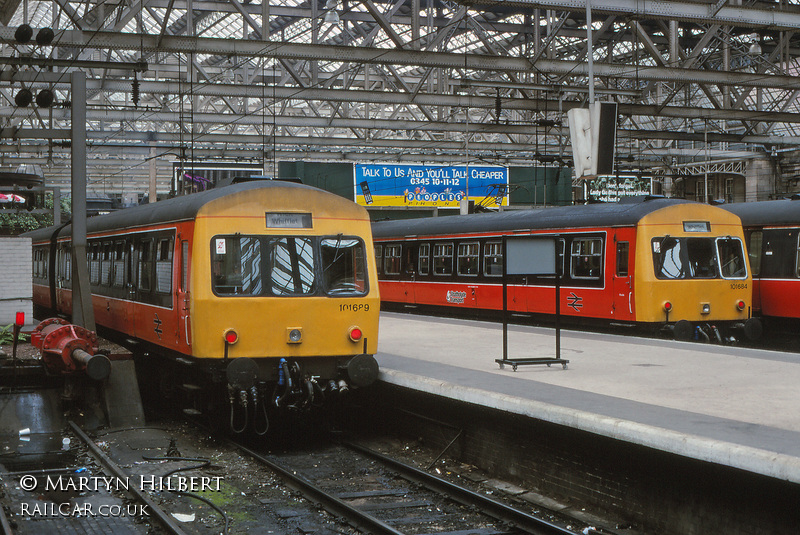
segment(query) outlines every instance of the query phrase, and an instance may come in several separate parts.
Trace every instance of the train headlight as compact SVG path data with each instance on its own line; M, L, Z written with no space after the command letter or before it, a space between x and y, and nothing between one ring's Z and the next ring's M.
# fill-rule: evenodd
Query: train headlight
M226 343L230 345L235 344L238 340L239 339L238 334L234 329L228 329L224 334L224 339Z
M666 301L663 306L665 311L670 313L673 307L671 302L667 301Z
M740 311L744 310L746 304L743 300L739 300L736 305L737 309Z
M702 303L702 307L701 312L703 315L707 315L710 314L710 304L708 303Z
M363 335L363 334L362 330L358 327L351 327L348 334L351 341L356 342L360 341L362 339Z
M298 328L287 328L287 343L292 344L298 344L302 342L302 328L296 327Z

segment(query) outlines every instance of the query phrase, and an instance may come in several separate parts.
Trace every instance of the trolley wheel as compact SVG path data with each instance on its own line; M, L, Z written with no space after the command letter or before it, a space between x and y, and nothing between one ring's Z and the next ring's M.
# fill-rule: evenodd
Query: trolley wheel
M499 365L499 367L501 370L504 369L504 364L502 362L498 363Z
M551 367L551 363L547 363L547 365L546 363L547 367Z
M568 364L567 363L563 363L562 365L564 370L566 370L568 366Z
M514 364L511 366L513 367L513 371L516 372L517 370L517 366L518 365Z

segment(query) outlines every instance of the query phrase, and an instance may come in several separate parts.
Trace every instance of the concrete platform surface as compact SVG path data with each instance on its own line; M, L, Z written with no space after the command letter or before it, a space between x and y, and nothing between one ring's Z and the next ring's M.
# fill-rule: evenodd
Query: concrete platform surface
M570 360L567 370L559 364L500 368L495 359L502 358L502 324L486 322L382 312L378 358L383 381L484 406L504 410L705 461L722 464L800 484L800 354L562 330L561 335L561 358ZM555 330L519 325L508 326L508 359L555 357Z

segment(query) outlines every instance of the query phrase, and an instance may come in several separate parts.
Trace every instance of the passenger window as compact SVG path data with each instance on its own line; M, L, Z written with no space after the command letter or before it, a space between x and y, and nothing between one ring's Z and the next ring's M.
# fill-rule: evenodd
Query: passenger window
M101 285L110 286L111 277L112 261L111 263L112 245L109 241L103 244L101 268L100 266L101 274Z
M381 245L374 246L374 251L376 263L376 269L379 274L383 272L382 255L382 246Z
M621 277L627 277L629 274L629 242L618 242L616 249L616 276Z
M389 245L385 247L384 269L384 273L392 275L396 275L400 273L401 259L401 245Z
M491 277L497 277L502 276L503 270L502 243L500 242L487 242L484 246L484 275Z
M173 256L172 239L159 239L156 263L156 283L158 292L167 294L171 293L172 269L172 260Z
M125 243L121 241L114 243L114 271L113 286L120 288L124 286L124 257Z
M798 235L798 245L795 252L796 257L795 261L796 265L796 270L795 275L800 278L800 232Z
M433 269L435 275L452 275L453 257L453 249L454 247L452 243L446 243L444 244L434 244L433 251Z
M183 240L185 241L181 241L181 256L180 260L181 264L181 291L188 291L188 280L189 258L189 245L188 241Z
M751 233L748 238L748 255L751 271L753 276L757 276L760 275L760 267L762 251L763 235L762 231L758 230Z
M602 261L602 239L598 238L574 238L571 244L571 277L575 279L600 279Z
M91 245L90 262L90 284L95 285L100 284L100 267L101 243L94 243Z
M151 281L152 277L152 240L145 240L138 243L138 274L137 285L140 292L150 292L152 287Z
M428 275L430 270L430 244L421 244L419 247L419 264L418 262L419 275Z
M342 296L361 295L365 294L367 289L364 245L358 238L346 238L338 237L321 239L320 244L324 287L328 295Z
M261 240L256 237L228 236L230 237L215 237L212 241L212 282L214 293L221 295L258 295L262 293L263 283L261 274L262 268ZM290 272L292 268L291 259L287 252L288 263Z
M67 247L62 248L63 268L63 277L65 281L71 281L71 249Z
M479 243L475 242L476 243L462 243L458 246L457 269L458 275L473 276L477 276L479 272Z
M271 293L275 295L304 295L313 293L315 289L315 270L313 246L310 238L290 237L271 240L269 265L270 271L270 285Z

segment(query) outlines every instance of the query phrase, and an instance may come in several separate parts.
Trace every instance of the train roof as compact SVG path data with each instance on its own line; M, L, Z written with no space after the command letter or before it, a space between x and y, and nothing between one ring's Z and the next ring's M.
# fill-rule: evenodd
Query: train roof
M133 207L108 214L87 218L87 233L93 233L181 221L193 219L204 205L217 199L246 190L267 189L297 189L299 194L302 190L324 193L346 202L346 199L313 187L291 182L264 180L236 184L138 206ZM56 227L51 227L25 233L24 236L30 237L34 240L49 239ZM72 227L68 224L59 234L63 236L71 235Z
M795 225L800 224L800 198L787 199L730 204L726 205L720 205L720 207L729 211L740 217L742 221L743 226L766 225Z
M496 232L520 229L548 229L633 226L646 215L662 208L679 204L692 203L692 201L649 196L631 201L616 203L606 203L523 210L517 210L489 213L377 222L373 223L373 238L379 238L434 235L450 235L475 232Z

